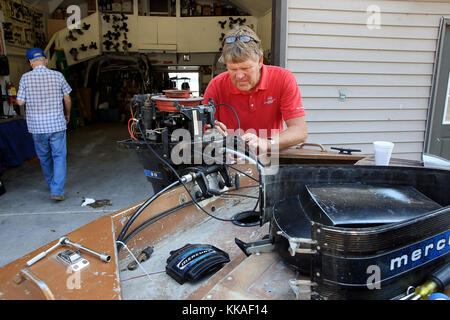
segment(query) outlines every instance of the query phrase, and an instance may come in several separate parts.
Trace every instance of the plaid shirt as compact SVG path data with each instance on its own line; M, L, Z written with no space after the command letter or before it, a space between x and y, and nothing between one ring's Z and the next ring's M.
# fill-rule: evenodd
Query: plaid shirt
M17 100L26 102L26 119L29 132L35 134L56 132L66 130L66 122L64 114L63 96L69 94L72 90L62 73L48 69L44 66L37 66L31 71L24 74L21 79L19 85L19 89L17 95Z

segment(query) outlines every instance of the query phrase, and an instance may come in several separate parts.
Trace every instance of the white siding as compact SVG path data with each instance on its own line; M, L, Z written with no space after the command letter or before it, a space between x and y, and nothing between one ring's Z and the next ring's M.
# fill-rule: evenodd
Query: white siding
M288 0L286 67L294 73L298 82L306 111L309 135L308 142L320 143L327 147L337 146L361 149L366 154L373 153L372 142L376 140L388 140L395 143L393 157L420 160L422 154L439 26L441 16L450 16L450 3L434 2L366 0ZM370 16L366 9L374 5L380 8L380 29L368 28L367 23ZM339 90L345 92L346 100L339 100Z

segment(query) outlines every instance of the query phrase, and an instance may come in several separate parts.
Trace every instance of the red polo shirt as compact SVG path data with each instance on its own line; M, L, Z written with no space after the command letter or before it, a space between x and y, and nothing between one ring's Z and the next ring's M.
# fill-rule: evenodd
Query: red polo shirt
M277 129L281 132L283 129L283 120L287 120L305 115L297 82L292 72L283 68L275 66L263 65L260 81L252 93L240 91L232 83L228 72L221 73L211 80L204 95L204 103L206 104L211 97L215 104L228 104L234 108L240 120L241 130L245 133L248 129L255 130L259 137L259 129L267 129L270 137L270 129ZM228 129L238 130L238 123L235 115L229 107L225 106L218 106L215 115L216 119L226 125Z

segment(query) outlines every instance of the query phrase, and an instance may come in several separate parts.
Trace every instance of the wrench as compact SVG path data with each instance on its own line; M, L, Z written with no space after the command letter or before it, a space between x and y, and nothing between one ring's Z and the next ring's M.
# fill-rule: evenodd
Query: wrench
M109 262L111 261L111 257L109 255L96 252L97 251L92 250L81 245L70 241L66 236L62 241L62 243L61 243L63 246L67 244L70 245L71 245L77 248L88 252L94 255L95 255L101 260L105 262Z
M57 248L59 246L71 245L79 249L81 249L95 255L105 262L110 262L111 258L110 256L106 254L102 254L90 249L76 243L71 242L68 237L65 236L60 238L56 244L47 250L39 254L33 258L26 262L27 266L31 266L32 265L43 258L50 252Z
M47 250L39 254L33 258L26 262L27 266L30 266L40 260L44 257L50 252L57 248L58 246L62 245L64 240L68 238L66 237L61 237L56 244Z

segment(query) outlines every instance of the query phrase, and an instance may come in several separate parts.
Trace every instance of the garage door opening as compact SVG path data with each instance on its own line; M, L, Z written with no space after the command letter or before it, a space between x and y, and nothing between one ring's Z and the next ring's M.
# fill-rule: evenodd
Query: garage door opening
M199 83L199 73L197 72L182 72L178 73L169 73L169 77L172 82L173 86L173 88L175 88L179 90L188 90L192 91L192 95L195 96L200 96Z

